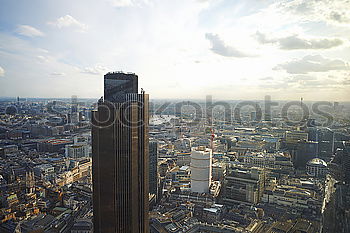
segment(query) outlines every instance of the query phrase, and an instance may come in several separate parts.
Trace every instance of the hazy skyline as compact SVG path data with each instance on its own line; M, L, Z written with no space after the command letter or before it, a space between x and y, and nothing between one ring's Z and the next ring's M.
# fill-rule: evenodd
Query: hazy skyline
M99 0L50 1L40 0L26 1L22 0L12 1L0 0L0 96L47 97L68 97L72 95L97 98L103 95L103 75L109 71L135 72L139 77L139 85L154 98L189 98L204 99L207 94L219 99L263 99L265 94L271 95L273 99L298 99L302 96L306 100L331 100L346 101L350 100L350 14L350 0L312 0L274 1L242 0L238 1L224 0Z

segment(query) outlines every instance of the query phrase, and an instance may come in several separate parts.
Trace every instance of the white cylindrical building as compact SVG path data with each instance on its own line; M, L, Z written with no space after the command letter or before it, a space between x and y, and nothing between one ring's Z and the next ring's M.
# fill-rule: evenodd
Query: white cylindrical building
M211 182L212 174L211 168L212 166L212 150L202 146L196 148L192 148L191 157L191 166L190 164L191 172L191 192L204 193L208 193Z

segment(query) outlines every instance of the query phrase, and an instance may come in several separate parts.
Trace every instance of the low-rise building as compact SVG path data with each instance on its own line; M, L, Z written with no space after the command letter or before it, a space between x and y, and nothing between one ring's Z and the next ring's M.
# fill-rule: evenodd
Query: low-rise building
M39 179L50 179L54 177L55 171L54 167L50 164L43 164L35 166L33 170L34 172L35 177Z
M290 155L285 153L269 153L261 152L257 153L251 152L244 155L239 158L243 163L244 165L249 166L258 167L275 170L280 170L284 172L291 172L294 170L292 161Z
M65 148L65 153L66 157L72 158L77 159L75 158L88 157L89 155L89 146L87 145L76 145L72 144L74 145L66 145Z
M172 180L172 183L175 188L179 188L181 190L189 190L190 188L190 167L188 166L182 166L181 168L177 167L175 167L169 172Z
M317 210L319 210L321 204L315 195L313 191L306 189L298 188L294 186L281 185L281 186L272 187L268 189L266 189L262 197L262 202L275 205L291 208L295 211L306 211L312 213L312 212L316 213Z

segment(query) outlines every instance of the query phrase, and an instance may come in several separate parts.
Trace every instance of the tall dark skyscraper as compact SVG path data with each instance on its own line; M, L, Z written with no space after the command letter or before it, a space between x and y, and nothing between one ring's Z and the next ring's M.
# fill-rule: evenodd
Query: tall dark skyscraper
M127 233L142 233L149 232L149 221L148 217L149 205L149 149L148 130L149 118L148 114L149 98L147 94L142 93L138 95L138 76L134 74L116 73L109 73L104 76L104 99L101 98L98 104L98 110L93 112L92 125L93 123L92 135L93 157L93 189L94 233L110 233L114 232Z
M333 131L331 129L323 127L309 127L308 130L308 134L311 142L312 141L318 142L318 157L319 157L327 162L329 162L331 159L335 151L335 135Z
M158 143L155 141L151 141L149 144L149 159L150 163L149 172L149 192L152 194L158 195L158 171L157 167L158 159Z

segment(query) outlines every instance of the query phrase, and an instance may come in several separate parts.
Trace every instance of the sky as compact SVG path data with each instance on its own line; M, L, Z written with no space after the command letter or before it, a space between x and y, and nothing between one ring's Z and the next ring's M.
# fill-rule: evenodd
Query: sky
M258 100L269 94L273 99L284 100L296 100L301 98L305 100L350 101L350 0L175 0L0 0L0 96L43 97L69 97L73 95L83 98L98 98L103 95L103 75L110 71L134 72L139 76L139 85L154 99L204 99L208 95L212 95L214 99L237 100Z

